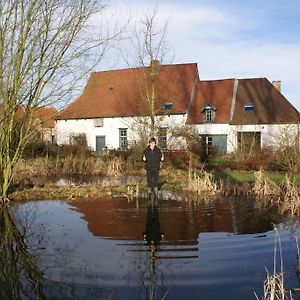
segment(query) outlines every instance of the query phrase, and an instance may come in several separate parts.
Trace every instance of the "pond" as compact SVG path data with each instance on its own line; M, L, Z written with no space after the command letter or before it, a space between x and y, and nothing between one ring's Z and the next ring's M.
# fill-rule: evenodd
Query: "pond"
M95 299L99 300L116 299L231 299L255 299L254 290L260 297L263 292L263 283L266 277L266 269L272 274L275 242L274 223L278 224L283 256L285 283L288 288L298 287L297 268L298 264L295 238L298 233L298 224L280 217L274 212L255 209L252 199L226 199L222 198L191 201L140 199L132 201L122 198L98 198L96 199L75 200L71 202L50 200L21 203L13 203L6 209L2 209L0 242L1 258L1 299Z

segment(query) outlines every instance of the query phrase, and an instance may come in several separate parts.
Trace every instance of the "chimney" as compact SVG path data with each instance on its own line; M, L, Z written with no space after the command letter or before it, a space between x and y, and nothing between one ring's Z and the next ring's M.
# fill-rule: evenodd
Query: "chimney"
M273 86L280 92L281 92L281 81L277 80L278 81L272 81Z

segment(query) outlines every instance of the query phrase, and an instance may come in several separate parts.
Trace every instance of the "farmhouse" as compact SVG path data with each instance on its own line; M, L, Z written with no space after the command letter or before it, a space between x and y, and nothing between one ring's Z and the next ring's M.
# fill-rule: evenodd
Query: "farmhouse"
M274 145L279 135L287 131L291 134L299 135L299 113L280 92L280 82L271 83L266 78L232 79L203 81L199 79L197 64L181 64L161 65L155 60L149 67L134 68L97 72L92 73L82 94L73 102L58 114L56 121L57 144L77 143L84 136L89 147L96 151L101 151L105 148L127 148L133 145L143 136L147 136L149 125L150 115L154 110L156 117L156 134L160 147L168 149L174 147L171 129L175 126L184 126L196 129L208 152L214 151L219 154L229 153L240 147L261 147ZM153 79L153 63L158 75ZM155 105L151 106L149 99L155 99Z
M250 79L234 79L203 81L198 81L195 96L191 104L187 113L187 123L196 127L199 134L207 146L208 152L214 149L221 154L231 152L238 148L242 148L249 151L254 148L273 146L288 133L294 137L299 136L299 113L280 92L280 82L277 81L272 84L265 78L252 78Z
M40 139L48 143L54 143L55 137L55 127L56 123L54 117L57 113L57 109L53 107L37 107L32 110L32 125L39 134ZM22 120L23 117L25 113L26 108L22 105L18 105L16 109L16 116L17 120Z

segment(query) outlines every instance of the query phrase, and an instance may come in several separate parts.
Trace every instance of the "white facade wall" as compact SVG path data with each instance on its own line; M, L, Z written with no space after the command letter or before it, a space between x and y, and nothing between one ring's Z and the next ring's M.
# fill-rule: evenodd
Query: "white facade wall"
M227 143L226 147L227 149L227 153L234 151L235 143L236 136L234 132L229 124L215 124L209 123L211 124L203 124L193 125L191 126L195 126L199 135L226 135L227 137Z
M96 136L104 136L106 146L110 149L119 148L119 128L127 128L127 139L130 141L138 141L140 132L138 119L130 117L117 117L113 118L103 118L103 127L94 127L94 119L61 120L56 120L56 140L59 145L65 144L69 144L72 136L82 134L86 135L88 145L92 150L96 150ZM178 125L184 125L186 120L186 115L169 115L158 117L157 125L161 127L165 127L169 128Z
M290 145L294 145L295 140L298 136L298 140L299 142L300 132L300 124L284 124L270 125L266 124L261 126L262 138L262 146L264 147L268 146L277 147L281 145L279 144L285 143L285 145L290 142Z
M76 119L72 120L57 120L56 123L56 140L58 144L58 145L69 144L71 141L71 136L76 135L87 133L91 132L91 128L93 127L93 120L91 119ZM91 138L91 134L86 134L87 142L90 147L92 141Z
M229 130L227 144L227 153L230 153L236 150L238 146L237 142L237 138L238 132L261 132L261 125L229 125Z
M267 147L269 146L274 147L278 146L280 141L285 142L289 140L292 142L292 138L300 135L300 124L271 124L249 125L240 125L218 124L199 124L195 126L199 134L212 135L227 135L227 153L233 152L237 147L237 132L261 132L261 147Z
M85 134L86 136L88 145L91 149L96 150L96 136L105 136L105 140L106 146L110 149L119 148L119 128L127 128L127 139L130 141L138 141L140 132L138 118L126 117L117 117L115 118L103 118L103 127L94 127L94 119L60 120L56 121L56 139L58 144L69 144L73 135ZM261 147L274 146L278 145L280 139L287 139L297 135L299 136L300 129L299 124L273 124L251 125L208 124L189 125L196 128L198 134L213 135L227 135L227 153L233 152L237 147L237 132L261 132ZM186 114L157 117L157 125L160 127L166 127L170 129L175 126L184 126L186 122ZM168 148L175 149L185 148L185 141L177 138L172 138L168 133Z

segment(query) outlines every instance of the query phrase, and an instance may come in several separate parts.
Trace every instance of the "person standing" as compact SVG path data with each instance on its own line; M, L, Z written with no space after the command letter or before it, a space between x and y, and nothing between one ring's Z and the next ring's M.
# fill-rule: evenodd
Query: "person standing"
M156 146L156 140L153 136L149 141L147 146L143 153L143 161L145 162L145 166L147 177L148 193L152 193L151 192L153 189L156 196L157 196L159 181L159 176L160 162L164 161L164 156L161 151L159 147Z

